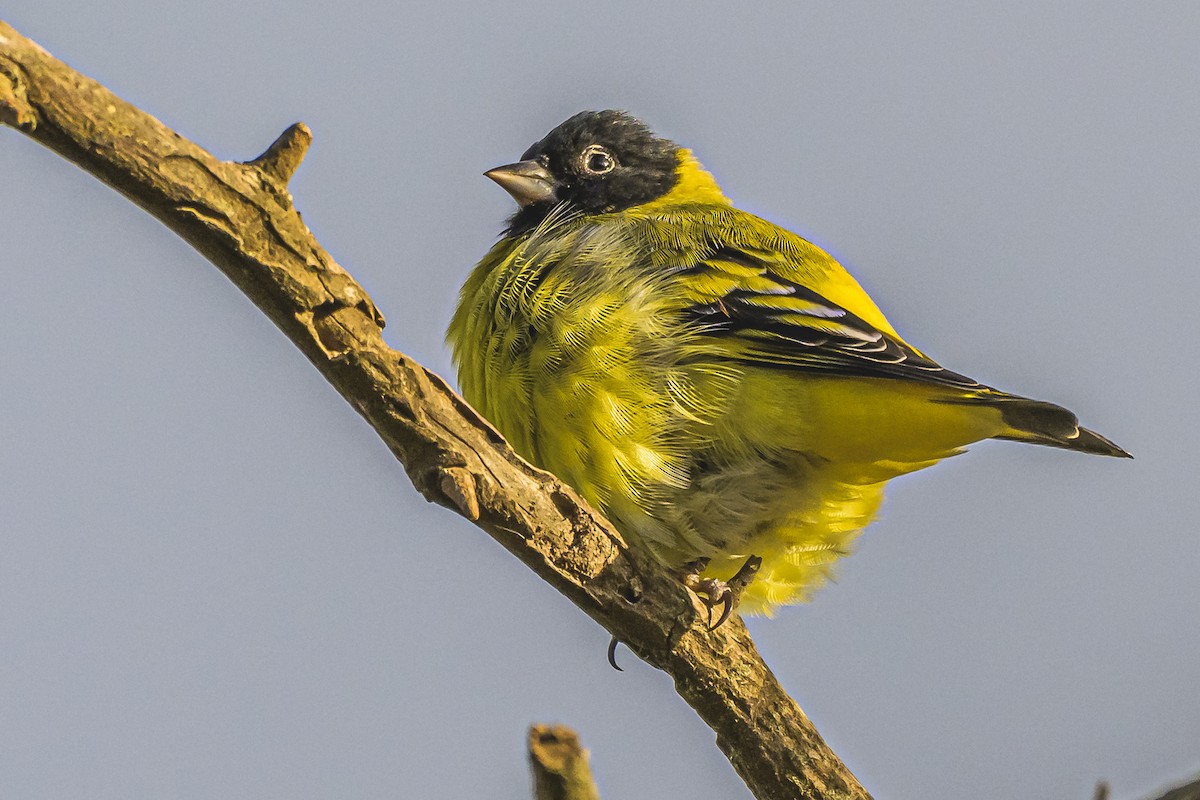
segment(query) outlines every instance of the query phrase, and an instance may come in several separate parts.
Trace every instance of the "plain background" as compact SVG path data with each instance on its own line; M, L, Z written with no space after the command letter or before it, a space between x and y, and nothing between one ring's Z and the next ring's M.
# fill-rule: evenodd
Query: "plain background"
M563 118L583 108L625 107L695 150L737 202L826 246L858 275L905 335L949 367L1006 389L1062 403L1138 456L1133 463L997 442L892 485L882 516L817 601L749 624L768 662L863 783L880 798L1088 798L1101 777L1124 799L1191 776L1200 766L1200 596L1195 414L1200 237L1200 15L1194 3L585 3L73 2L6 0L1 16L51 51L225 159L253 158L291 121L306 120L317 138L291 189L316 236L365 286L389 319L389 342L449 375L443 332L464 275L494 240L512 201L479 173L511 160ZM530 722L568 722L581 732L605 798L748 797L704 726L672 691L668 679L624 652L622 675L605 664L606 634L471 525L421 500L378 439L275 329L209 264L132 204L20 135L0 130L0 260L5 294L0 340L0 795L16 798L528 798L524 735Z

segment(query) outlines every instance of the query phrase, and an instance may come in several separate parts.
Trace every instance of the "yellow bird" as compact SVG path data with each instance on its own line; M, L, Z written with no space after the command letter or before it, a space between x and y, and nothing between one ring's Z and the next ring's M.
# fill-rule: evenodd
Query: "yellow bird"
M559 476L604 513L627 538L673 568L724 619L736 603L744 611L770 614L777 606L806 600L876 514L888 479L932 465L981 439L1008 439L1124 458L1126 451L1086 428L1065 407L1004 393L944 368L902 338L851 275L823 250L789 231L734 207L690 151L660 137L625 112L577 113L528 149L519 162L487 171L520 205L499 242L487 253L465 283L448 334L463 394L525 458Z

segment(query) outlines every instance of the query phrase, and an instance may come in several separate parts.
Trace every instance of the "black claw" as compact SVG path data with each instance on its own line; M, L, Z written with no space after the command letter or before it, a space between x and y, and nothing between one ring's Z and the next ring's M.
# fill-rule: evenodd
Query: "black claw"
M703 578L702 573L709 563L709 558L700 558L687 563L681 569L681 581L686 588L696 594L706 609L706 627L711 633L727 621L737 607L743 592L755 578L761 566L762 560L759 556L750 556L732 578L727 582L714 578ZM714 610L721 606L721 611L717 620L713 622Z
M610 641L607 653L608 662L612 668L618 671L623 671L616 661L616 652L617 648L620 643L617 637L613 636Z
M734 597L732 593L726 593L718 603L708 607L708 631L714 631L727 621L734 609ZM712 625L712 613L715 605L723 605L724 608L716 623Z

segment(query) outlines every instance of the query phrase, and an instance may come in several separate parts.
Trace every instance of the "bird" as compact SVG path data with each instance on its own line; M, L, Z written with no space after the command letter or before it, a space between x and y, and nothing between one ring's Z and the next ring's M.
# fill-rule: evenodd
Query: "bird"
M695 155L622 110L578 112L528 148L519 161L484 172L518 203L501 236L465 280L447 334L462 394L530 462L556 475L602 512L631 544L643 548L678 575L708 608L710 628L719 626L732 612L771 615L782 606L809 600L878 512L888 480L932 465L983 439L1005 439L1107 456L1131 457L1123 448L1084 427L1067 408L994 389L942 366L900 336L858 282L831 256L803 237L734 206Z

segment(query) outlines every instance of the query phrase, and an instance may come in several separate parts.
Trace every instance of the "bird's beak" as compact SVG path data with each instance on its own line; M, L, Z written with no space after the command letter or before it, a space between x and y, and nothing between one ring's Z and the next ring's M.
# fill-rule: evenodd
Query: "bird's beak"
M509 193L520 206L527 206L538 202L554 201L556 197L556 187L554 178L545 167L535 160L527 160L491 169L483 174L497 183Z

